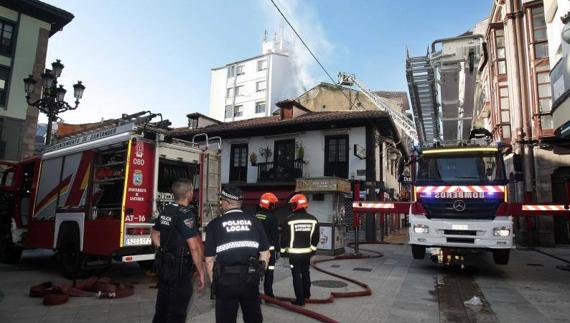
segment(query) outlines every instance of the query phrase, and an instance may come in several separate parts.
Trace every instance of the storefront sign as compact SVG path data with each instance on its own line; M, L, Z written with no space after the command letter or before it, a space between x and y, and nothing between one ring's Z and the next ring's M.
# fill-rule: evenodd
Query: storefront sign
M366 159L366 149L363 147L357 144L354 144L354 155L360 159Z
M300 179L296 181L296 191L303 192L350 192L351 190L350 182L342 179L336 178L316 178L312 179Z
M331 250L332 250L332 244L333 240L332 233L332 228L331 226L327 226L321 225L320 228L320 236L319 243L317 246L318 249Z

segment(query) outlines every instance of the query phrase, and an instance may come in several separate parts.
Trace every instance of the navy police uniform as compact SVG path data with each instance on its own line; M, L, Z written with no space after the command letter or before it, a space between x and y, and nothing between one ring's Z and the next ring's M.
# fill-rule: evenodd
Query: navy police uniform
M241 305L244 321L250 323L263 321L260 305L259 284L259 272L252 273L250 264L253 262L258 263L258 252L269 250L269 243L262 227L254 216L246 214L237 208L228 210L220 217L213 220L208 224L206 232L205 257L216 257L214 268L214 286L216 298L216 322L221 323L236 322L238 306Z
M153 322L186 322L187 308L192 295L192 282L193 266L189 248L186 240L199 234L195 225L195 210L191 207L186 207L176 204L168 204L154 223L153 229L160 232L160 248L156 255L159 274L157 302Z
M281 253L287 253L290 261L291 268L293 279L293 283L296 300L293 304L300 305L304 305L306 300L311 297L310 288L311 284L310 275L310 260L316 251L320 236L320 230L318 222L316 218L302 209L294 212L288 217L282 233Z
M270 244L269 250L271 255L268 266L264 279L264 293L269 296L274 297L273 290L274 271L276 259L276 250L279 250L279 246L278 229L277 223L271 211L260 207L255 217L259 220L263 227L266 235Z

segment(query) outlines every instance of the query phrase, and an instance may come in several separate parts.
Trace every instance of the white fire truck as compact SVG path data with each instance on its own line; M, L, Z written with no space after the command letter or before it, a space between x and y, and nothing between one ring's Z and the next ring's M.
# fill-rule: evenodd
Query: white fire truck
M462 265L464 255L483 250L492 251L495 264L507 264L513 243L513 216L570 215L570 205L538 204L526 204L509 201L508 186L502 152L492 141L492 135L484 129L476 129L473 124L474 94L475 85L478 80L477 69L481 69L487 62L485 46L481 35L466 35L458 37L438 40L433 43L431 53L425 56L407 58L406 70L415 121L410 120L403 112L394 110L380 97L370 90L352 74L343 73L339 74L339 85L356 86L381 110L386 112L400 131L402 141L408 137L415 143L407 176L401 176L403 184L411 187L413 192L410 202L375 202L359 201L359 194L355 194L353 208L355 225L359 223L358 212L409 214L409 241L414 259L423 259L428 249L432 255L432 260L443 263L458 263ZM400 159L399 173L403 175L404 161ZM523 171L514 163L515 172ZM570 184L567 189L570 195Z
M156 114L142 112L132 115L125 115L120 119L105 122L105 126L61 139L46 148L41 157L26 160L18 164L2 163L1 181L2 189L0 219L0 260L7 262L18 261L22 249L41 248L54 249L64 276L73 276L85 269L107 266L112 259L127 262L137 261L143 266L153 262L154 252L151 245L150 229L162 206L174 200L170 190L171 183L178 178L191 178L195 184L194 197L198 212L197 223L204 225L217 214L217 194L220 188L220 152L221 142L214 146L208 146L208 137L202 138L206 144L201 147L195 143L168 138L168 130L159 127L166 122L151 123Z

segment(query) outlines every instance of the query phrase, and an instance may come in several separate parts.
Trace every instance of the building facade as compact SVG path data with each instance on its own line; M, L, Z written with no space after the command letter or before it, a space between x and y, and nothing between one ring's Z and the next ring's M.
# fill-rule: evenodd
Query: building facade
M488 48L488 60L484 68L480 72L480 81L476 90L474 116L477 125L483 126L492 132L495 140L504 144L507 173L512 179L510 190L512 199L516 201L541 202L566 202L564 183L570 179L570 155L563 154L562 141L555 134L555 121L553 117L553 94L551 80L551 70L554 63L552 53L557 53L559 45L551 41L550 34L547 29L548 16L545 10L545 2L541 1L502 0L494 2L484 35ZM553 245L557 243L569 243L570 236L567 219L560 217L542 217L527 222L523 218L519 223L519 238L532 244ZM515 170L514 162L520 158L523 170L519 175Z
M294 66L288 53L287 44L281 35L275 35L274 40L269 40L266 35L262 45L262 55L230 63L222 67L212 69L211 77L209 117L225 122L243 120L252 118L269 116L277 109L276 102L286 98L294 97L299 91L300 87L298 83Z
M570 53L570 1L562 0L544 0L544 8L549 44L549 59L551 63L551 70L550 74L552 89L552 101L553 127L558 137L568 139L564 147L570 149Z
M222 136L221 174L223 183L231 183L242 188L245 194L245 207L251 210L255 207L261 194L268 191L276 193L283 207L281 217L287 213L286 200L295 190L295 179L302 178L337 177L352 180L366 181L375 193L373 198L377 198L380 192L386 192L392 199L398 199L399 189L397 166L398 160L406 156L406 152L392 121L383 111L325 111L313 112L295 100L285 100L278 103L279 111L276 115L204 126L196 128L181 128L173 131L173 136L189 141L196 133L205 133L209 136ZM374 228L374 216L370 216L368 228ZM370 239L374 238L373 230L369 229ZM201 116L191 115L197 119Z
M36 0L11 0L0 3L0 27L1 31L0 52L0 159L16 161L34 155L38 109L29 106L26 102L23 79L32 73L36 79L40 79L45 66L46 55L49 38L59 31L73 19L73 15L63 10ZM41 90L38 86L32 96L33 100L39 98Z

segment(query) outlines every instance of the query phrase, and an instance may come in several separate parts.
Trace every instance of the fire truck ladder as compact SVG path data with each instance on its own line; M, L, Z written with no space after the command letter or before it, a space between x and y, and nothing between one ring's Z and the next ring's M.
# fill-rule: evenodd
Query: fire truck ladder
M430 63L430 59L428 55L424 56L412 57L407 52L406 65L406 73L414 117L419 137L420 144L432 143L440 136L439 109L436 98L437 94L435 83L434 70Z
M374 93L352 74L340 72L338 78L338 83L343 86L351 87L356 85L375 106L381 111L387 112L397 127L413 140L418 142L418 134L413 121L408 118L405 114L393 109L380 97Z

